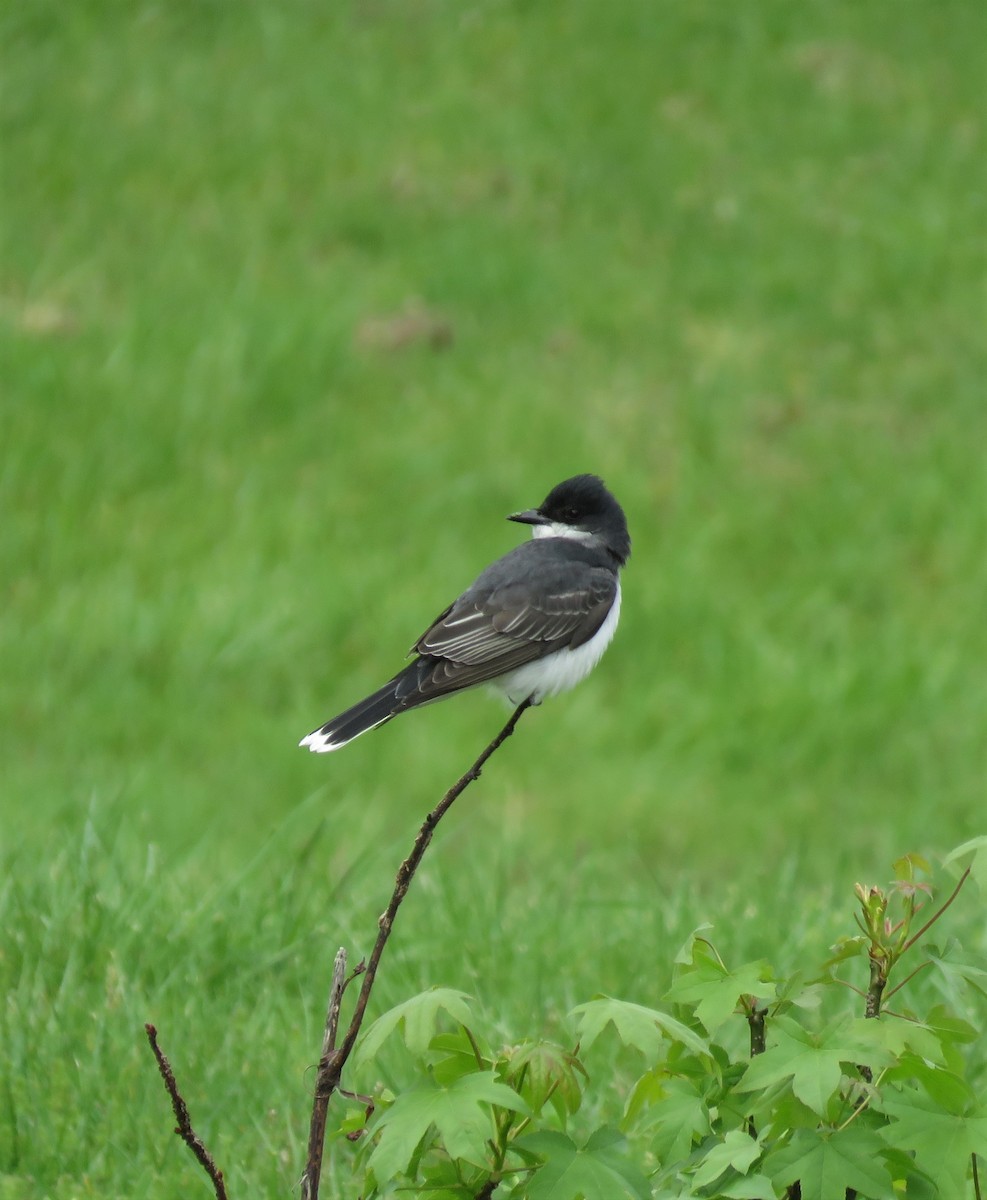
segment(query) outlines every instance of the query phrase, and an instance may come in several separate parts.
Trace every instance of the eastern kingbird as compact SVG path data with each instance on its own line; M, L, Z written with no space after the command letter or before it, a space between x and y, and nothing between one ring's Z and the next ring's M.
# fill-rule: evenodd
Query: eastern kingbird
M305 737L299 744L319 753L332 751L403 712L486 682L493 685L516 706L527 700L534 704L573 687L595 667L616 631L621 601L619 571L630 555L631 543L623 510L598 476L583 474L556 485L539 507L512 514L507 519L532 526L533 541L520 545L489 566L467 590L437 618L411 648L416 659L381 688Z

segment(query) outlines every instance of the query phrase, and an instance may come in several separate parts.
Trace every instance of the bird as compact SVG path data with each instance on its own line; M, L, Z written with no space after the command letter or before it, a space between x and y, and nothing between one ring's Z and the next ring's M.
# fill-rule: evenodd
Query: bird
M494 686L512 705L536 705L575 686L595 667L615 634L621 606L620 572L630 556L631 543L624 511L599 476L581 473L556 485L537 508L511 513L508 520L530 526L533 537L490 564L466 590L434 620L409 651L415 659L373 693L308 734L298 745L318 754L335 751L400 714L486 683Z

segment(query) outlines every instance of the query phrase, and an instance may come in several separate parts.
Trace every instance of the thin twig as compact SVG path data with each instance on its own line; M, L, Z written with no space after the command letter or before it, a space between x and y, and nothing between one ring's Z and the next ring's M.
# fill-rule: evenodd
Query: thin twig
M470 1028L464 1024L460 1025L471 1046L478 1069L482 1071L484 1069L485 1063L478 1043L475 1036Z
M331 982L322 1049L315 1086L306 1165L300 1184L302 1200L308 1200L317 1196L323 1157L328 1105L332 1090L325 1085L331 1054L335 1048L339 1022L341 1001L346 984L346 950L341 947L336 954Z
M882 1010L886 1013L889 1011L886 1006L889 999L919 974L923 970L927 968L931 965L931 960L926 960L917 967L903 980L890 990L885 992L882 1003Z
M835 983L844 986L866 1000L867 993L854 985L848 981L838 977L834 976L832 980Z
M383 951L391 932L396 915L440 820L467 786L479 777L484 766L492 755L513 732L522 714L532 703L526 699L518 706L505 726L478 757L472 766L447 792L425 819L417 835L411 851L398 870L391 899L378 921L378 935L367 962L352 1019L341 1044L329 1050L320 1063L318 1084L320 1101L326 1104L338 1087L343 1069L354 1048L363 1020ZM314 1162L310 1143L309 1161L302 1179L302 1200L318 1200L319 1173L309 1174ZM321 1149L318 1162L321 1168Z
M179 1091L173 1070L167 1058L158 1045L156 1027L147 1022L145 1031L167 1091L178 1123L175 1130L192 1152L211 1180L217 1200L228 1200L223 1173L216 1165L210 1153L193 1129L188 1108Z
M968 865L959 879L953 891L944 903L915 934L911 936L901 949L898 958L914 945L923 935L944 913L956 898L970 873L971 869Z
M839 1133L848 1127L870 1104L872 1099L878 1094L877 1090L888 1070L884 1069L876 1081L869 1081L873 1090L859 1097L848 1117L836 1127L834 1132Z
M348 980L345 975L346 961L346 953L344 948L340 947L335 958L330 993L323 1047L323 1058L335 1047L340 1016L340 1008L343 994L348 982L357 976L351 975Z

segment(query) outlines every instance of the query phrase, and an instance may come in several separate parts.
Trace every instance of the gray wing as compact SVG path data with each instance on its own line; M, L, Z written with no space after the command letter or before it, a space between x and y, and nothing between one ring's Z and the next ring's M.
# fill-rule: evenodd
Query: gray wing
M574 649L588 641L600 628L616 597L617 583L614 571L570 560L560 563L538 560L538 588L519 581L504 559L489 570L432 624L413 646L413 652L434 660L427 683L422 681L422 690L433 697L484 682L563 648ZM538 544L529 542L524 550Z

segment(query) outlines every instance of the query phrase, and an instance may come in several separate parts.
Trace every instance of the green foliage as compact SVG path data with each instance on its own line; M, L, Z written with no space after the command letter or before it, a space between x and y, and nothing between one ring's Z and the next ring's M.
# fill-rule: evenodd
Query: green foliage
M513 1194L532 1200L581 1200L586 1197L605 1196L618 1200L648 1200L651 1194L646 1177L628 1159L625 1138L615 1129L603 1127L595 1131L580 1148L565 1133L547 1129L524 1137L515 1144L516 1151L525 1160L530 1155L540 1165L530 1181L519 1183Z
M847 1189L855 1189L858 1195L881 1200L890 1200L894 1194L892 1177L874 1153L880 1146L873 1135L858 1126L847 1128L833 1128L818 1132L800 1129L794 1131L789 1141L765 1162L768 1176L777 1187L784 1188L799 1182L801 1196L808 1200L828 1200L845 1195ZM952 1195L949 1191L938 1193L945 1198Z
M581 1045L587 1050L608 1024L612 1024L623 1044L637 1048L649 1058L661 1052L662 1044L668 1038L679 1042L698 1053L705 1053L708 1049L704 1040L671 1016L653 1009L608 998L603 998L576 1007L572 1014L578 1017L577 1027Z
M354 1068L363 1060L373 1058L387 1038L400 1028L403 1032L405 1043L414 1054L421 1055L434 1038L437 1023L442 1012L465 1025L470 1019L469 999L464 993L448 988L434 988L405 1003L395 1007L378 1019L363 1035L353 1061Z
M727 967L703 926L679 953L666 999L674 1013L602 996L570 1011L571 1049L536 1039L493 1050L494 1033L476 1002L458 992L433 988L380 1017L365 1035L357 1073L366 1072L387 1038L401 1034L419 1072L418 1082L394 1094L381 1088L368 1102L372 1118L349 1117L339 1130L359 1142L353 1163L367 1197L415 1192L448 1200L498 1196L515 1200L669 1200L673 1197L828 1200L853 1193L862 1200L956 1200L971 1188L973 1156L987 1159L987 1099L983 1063L968 1054L978 1032L967 1020L937 1004L921 1020L914 1012L881 1011L881 998L891 970L943 916L968 878L981 876L987 838L965 845L966 871L933 911L927 863L912 855L895 864L896 881L887 889L856 885L863 938L844 941L824 965L783 974L762 959ZM608 1038L638 1063L628 1087L619 1076L601 1082L590 1076L583 1060ZM865 991L838 970L857 965L862 954L870 964ZM621 1092L625 1097L617 1128L606 1115ZM976 993L977 981L963 979L968 992Z
M387 1179L406 1169L417 1156L419 1143L432 1129L450 1157L462 1160L465 1167L486 1165L489 1143L496 1130L491 1118L492 1112L528 1114L528 1107L515 1091L495 1078L494 1072L473 1071L443 1084L434 1079L422 1082L376 1114L368 1133L377 1135L367 1166L375 1175Z

